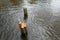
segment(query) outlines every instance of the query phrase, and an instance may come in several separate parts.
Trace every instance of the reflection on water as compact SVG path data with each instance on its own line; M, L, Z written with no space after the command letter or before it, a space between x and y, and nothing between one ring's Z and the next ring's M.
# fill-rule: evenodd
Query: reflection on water
M10 0L10 1L13 5L17 5L21 4L23 0Z
M20 6L21 3L22 5L23 1L24 0L0 0L0 8L7 8L13 6Z
M52 0L51 5L51 6L53 13L54 16L60 16L60 0L56 1L58 0Z
M29 0L29 3L32 4L37 3L35 2L39 0L37 0Z
M46 3L50 4L52 0L28 0L28 3L33 4L42 3Z

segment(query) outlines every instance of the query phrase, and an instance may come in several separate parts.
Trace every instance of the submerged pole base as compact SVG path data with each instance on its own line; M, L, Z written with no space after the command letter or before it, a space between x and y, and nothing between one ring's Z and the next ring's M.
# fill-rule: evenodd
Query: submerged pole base
M28 17L28 15L26 14L24 14L24 19L27 19Z

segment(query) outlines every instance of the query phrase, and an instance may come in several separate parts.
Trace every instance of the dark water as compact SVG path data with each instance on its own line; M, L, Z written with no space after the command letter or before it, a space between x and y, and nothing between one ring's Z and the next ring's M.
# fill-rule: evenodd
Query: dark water
M59 5L60 1L60 0L42 0L34 1L31 5L29 1L30 0L23 0L21 4L20 2L22 1L18 1L15 3L11 3L11 1L10 0L6 1L8 0L3 1L5 0L0 0L0 40L21 40L20 34L21 35L18 23L21 22L26 22L28 26L27 28L28 32L28 38L25 40L60 40L60 3ZM23 12L24 14L23 9L25 7L26 7L28 11L28 19L26 20L23 19L24 15Z

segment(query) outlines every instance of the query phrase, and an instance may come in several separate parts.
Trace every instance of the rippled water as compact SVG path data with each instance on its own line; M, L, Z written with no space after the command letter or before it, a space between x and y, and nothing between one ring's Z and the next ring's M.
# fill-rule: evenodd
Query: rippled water
M22 0L24 1L20 4L16 5L12 4L9 0L8 2L6 1L1 1L3 4L3 2L7 4L4 4L4 6L1 6L1 3L0 5L1 9L0 7L0 40L21 40L20 34L21 35L18 23L21 22L26 22L28 26L27 28L28 32L28 39L26 40L60 40L60 9L59 11L60 7L58 6L60 6L59 2L60 4L60 1L58 0L39 0L34 4L35 3L31 4L30 4L28 0ZM28 11L28 19L26 20L23 19L24 15L23 12L24 14L23 9L25 7L26 7Z

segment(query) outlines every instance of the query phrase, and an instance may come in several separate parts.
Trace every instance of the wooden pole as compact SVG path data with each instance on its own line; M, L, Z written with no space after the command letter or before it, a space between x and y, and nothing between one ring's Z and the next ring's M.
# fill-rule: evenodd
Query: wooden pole
M25 23L19 23L19 27L21 30L21 35L22 37L26 37L27 35L27 24Z
M24 14L24 19L27 19L28 17L27 8L23 8Z

